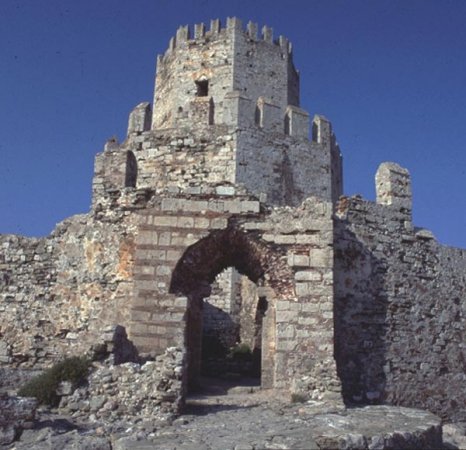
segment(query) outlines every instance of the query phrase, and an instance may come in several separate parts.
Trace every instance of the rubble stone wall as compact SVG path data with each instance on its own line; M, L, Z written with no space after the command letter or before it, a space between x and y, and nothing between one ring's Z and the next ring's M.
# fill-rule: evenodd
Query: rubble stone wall
M265 193L268 203L278 205L290 205L297 206L306 198L311 195L330 200L332 196L332 191L330 173L331 168L330 145L314 142L310 142L307 138L297 139L281 134L266 133L259 129L249 129L241 132L238 137L238 146L236 162L236 179L238 183L242 183L249 191L256 194Z
M466 339L466 251L442 246L437 243L430 231L411 227L410 210L405 196L398 197L403 201L385 201L381 204L365 201L360 198L345 198L340 201L337 212L335 251L335 317L336 359L346 401L381 402L424 408L449 419L464 420L465 385L466 353L465 345ZM398 184L395 189L409 188L409 183Z
M97 155L93 185L93 204L95 208L109 192L123 188L130 173L135 173L135 186L139 189L152 189L174 193L201 194L234 194L239 189L244 189L273 205L298 205L311 194L329 200L341 194L341 176L337 174L333 179L330 175L341 164L339 150L331 145L332 131L319 117L313 122L321 129L320 142L309 141L307 137L296 138L279 133L267 133L256 127L234 132L222 126L213 125L199 126L189 134L183 130L169 130L129 135L126 141L120 145L115 143L107 144L105 151ZM134 159L135 168L128 162Z
M137 166L137 179L135 184L138 189L147 189L166 190L176 193L182 191L189 193L201 193L205 189L204 193L215 192L215 184L232 184L235 180L235 144L232 136L224 127L214 126L207 126L199 129L192 133L181 130L173 130L155 133L146 132L139 135L130 135L124 144L108 146L105 151L96 157L95 171L93 185L94 197L93 202L94 208L111 189L118 190L124 187L124 173L116 179L114 174L119 172L122 165L126 160L126 152L130 151L134 154Z
M45 367L67 354L77 354L85 352L105 325L128 322L128 313L131 303L133 246L130 227L122 225L121 221L114 218L115 223L104 223L93 220L90 216L82 215L71 218L60 224L49 237L41 239L30 239L13 236L1 236L2 248L2 274L1 305L2 311L1 335L2 363L23 367Z
M128 362L117 365L109 364L105 361L93 363L93 367L86 386L82 386L75 390L71 389L62 395L59 407L62 412L68 413L75 417L87 417L91 414L94 420L105 420L106 425L124 421L134 423L142 421L165 421L171 419L182 411L185 392L182 381L184 358L183 349L172 347L156 358L143 364Z
M48 245L47 239L36 239L4 234L0 239L1 252L0 257L1 270L0 283L1 300L0 309L2 320L0 326L0 364L8 364L19 363L32 356L40 358L45 356L40 347L41 345L34 336L40 336L45 333L33 333L23 336L28 329L36 330L45 326L44 319L47 313L45 305L50 304L52 299L51 288L56 278L55 264L52 257L53 246ZM22 334L23 338L18 339ZM26 316L30 320L25 320Z

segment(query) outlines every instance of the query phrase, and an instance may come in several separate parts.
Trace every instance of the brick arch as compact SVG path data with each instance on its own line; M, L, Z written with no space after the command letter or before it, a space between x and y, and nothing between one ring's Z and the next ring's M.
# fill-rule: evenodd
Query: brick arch
M221 271L228 267L233 267L256 284L261 280L268 284L280 297L287 297L294 296L293 279L293 274L290 268L286 263L283 249L268 245L252 234L235 228L214 231L188 248L178 262L173 272L170 287L170 293L189 295L198 290L203 291L215 278Z
M188 352L188 361L187 380L192 387L197 384L201 363L202 315L203 299L209 296L211 292L210 286L220 272L229 267L233 267L259 286L264 286L269 303L267 312L264 318L263 346L266 350L262 353L262 387L273 387L275 364L275 303L277 298L288 298L294 295L293 276L281 248L269 246L252 233L233 228L212 231L209 235L187 248L175 267L170 284L170 293L188 297L186 320L185 344Z

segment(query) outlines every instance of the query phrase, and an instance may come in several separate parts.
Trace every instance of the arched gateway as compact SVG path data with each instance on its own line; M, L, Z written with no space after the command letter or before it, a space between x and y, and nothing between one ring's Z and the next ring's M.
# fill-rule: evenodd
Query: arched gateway
M141 353L153 355L163 353L170 345L185 348L186 356L183 378L188 385L195 385L201 372L202 348L203 325L214 313L245 329L244 333L238 332L240 342L248 342L252 349L261 353L261 386L297 392L316 398L339 395L340 384L336 376L333 343L333 259L331 243L332 233L331 206L317 198L308 198L291 218L287 207L269 209L249 195L239 193L235 195L211 194L209 200L165 195L157 207L140 212L140 223L135 238L134 294L129 335ZM222 292L234 301L240 297L234 317L228 316L233 310L222 309L211 299L217 276L228 268L233 268L248 279L255 290L252 297L234 282L234 277L223 279L224 291L216 290L217 298Z
M276 339L276 320L275 315L277 295L284 300L294 300L292 274L284 259L276 256L272 248L249 233L233 228L214 231L188 248L178 262L172 276L170 288L171 293L187 296L186 334L185 341L188 354L188 379L191 385L196 384L199 373L203 354L208 352L209 348L203 348L203 321L221 311L231 323L231 315L216 307L211 307L214 311L207 310L208 303L203 300L211 296L214 279L225 269L232 267L259 287L259 293L255 293L261 302L246 298L237 283L231 283L224 295L239 297L240 306L252 302L253 316L248 318L255 321L256 334L260 329L259 341L255 347L261 351L260 365L261 387L273 387L274 383ZM240 311L237 312L235 319L239 322ZM218 333L225 333L227 330L221 328ZM282 282L288 279L288 285ZM216 343L221 345L220 338Z

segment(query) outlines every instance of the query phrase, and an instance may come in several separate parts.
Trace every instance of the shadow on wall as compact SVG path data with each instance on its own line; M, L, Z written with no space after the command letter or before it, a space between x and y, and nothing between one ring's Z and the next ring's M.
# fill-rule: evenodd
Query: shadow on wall
M343 222L335 222L336 237L335 258L335 298L334 309L335 331L335 353L338 375L342 382L343 396L346 405L383 403L386 380L384 369L386 369L387 299L385 277L387 270L386 262L376 258L371 251L360 242L353 233L346 229Z
M236 323L232 318L231 314L212 304L208 301L210 299L205 299L203 302L203 336L213 343L215 341L219 343L217 344L225 349L229 348L239 341L239 323Z
M90 348L89 355L92 360L101 360L107 358L110 354L113 359L113 363L117 365L128 362L142 362L137 349L131 340L128 339L125 327L118 325L107 328L104 332L103 337L103 341L95 344Z

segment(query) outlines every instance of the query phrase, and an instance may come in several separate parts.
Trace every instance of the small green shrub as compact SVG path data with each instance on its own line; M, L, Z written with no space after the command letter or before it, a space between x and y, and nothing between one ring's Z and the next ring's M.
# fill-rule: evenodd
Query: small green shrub
M239 344L238 344L230 349L229 354L228 356L233 359L240 360L252 360L252 353L250 348L247 344L243 343Z
M33 378L18 391L18 396L31 397L35 397L40 403L54 406L58 404L59 398L56 393L57 389L61 381L69 381L76 385L82 384L87 375L90 364L90 360L84 357L70 357L59 362L39 375Z

